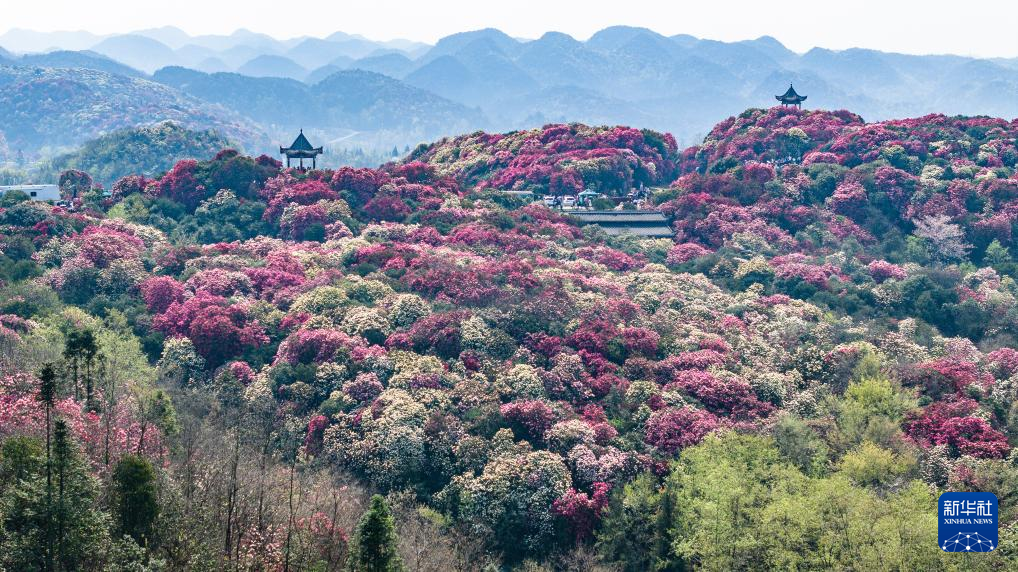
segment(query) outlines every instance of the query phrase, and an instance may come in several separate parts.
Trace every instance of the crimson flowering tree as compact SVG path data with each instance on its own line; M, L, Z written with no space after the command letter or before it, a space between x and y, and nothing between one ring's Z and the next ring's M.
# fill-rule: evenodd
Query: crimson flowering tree
M923 446L940 445L947 445L955 455L969 455L981 458L1004 458L1010 450L1006 436L992 427L984 418L973 416L978 406L974 400L962 398L957 400L933 403L918 413L911 413L903 425L906 434L912 439Z
M399 165L392 169L392 176L406 179L409 183L428 183L432 181L434 177L434 167L425 162L413 160Z
M902 372L902 379L904 384L918 387L925 393L933 398L938 399L947 394L959 392L974 384L987 385L992 382L992 377L979 371L977 364L950 358L939 359L911 366Z
M184 286L172 277L164 276L154 276L138 285L149 312L160 314L166 311L172 304L183 302Z
M306 282L302 269L291 271L274 267L270 263L268 267L247 268L242 271L248 278L253 289L261 297L271 301L284 300Z
M263 215L263 219L269 221L275 221L279 219L288 205L293 204L305 206L314 204L322 200L335 200L340 198L339 194L322 181L309 179L300 181L284 178L278 178L272 181L282 188L270 184L266 185L263 193L267 195L268 206Z
M667 357L656 364L655 369L659 378L665 383L669 381L676 375L676 371L689 369L704 370L712 366L722 366L726 361L723 353L710 348L684 352Z
M748 161L743 165L741 175L744 180L760 185L764 184L774 179L776 175L775 166L768 164L755 161Z
M411 210L409 206L397 196L376 196L369 200L365 206L364 211L372 220L381 221L402 221L410 214Z
M286 211L280 222L280 235L284 238L295 240L307 240L313 228L320 228L324 231L325 225L332 223L332 218L324 205L316 204L296 208Z
M217 268L213 268L193 274L185 283L185 287L192 292L202 292L223 297L248 294L252 289L251 281L245 273Z
M556 196L569 195L575 195L584 190L583 181L582 176L573 169L555 171L550 177L548 189L549 193Z
M618 436L618 431L609 422L603 408L596 404L587 404L582 411L582 418L594 431L595 444L606 445Z
M329 418L323 415L316 415L309 421L307 430L304 441L304 446L307 452L314 455L319 453L322 448L324 432L329 424Z
M639 327L630 327L622 330L621 335L623 344L629 352L641 354L647 357L655 357L658 351L658 346L660 342L660 335L651 329Z
M429 315L415 322L407 333L408 338L414 350L421 353L432 352L444 358L453 358L458 356L462 350L461 323L470 316L470 312L460 311Z
M228 364L229 371L241 384L246 385L250 384L255 378L255 373L248 363L241 361L235 361Z
M835 190L834 194L828 199L828 206L833 212L853 218L857 219L862 216L864 210L868 203L866 190L860 182L852 180L848 180L839 185Z
M575 542L579 544L590 538L596 525L600 519L601 514L608 503L611 485L603 482L594 482L591 494L570 489L560 498L554 501L552 508L553 512L566 520L574 535Z
M518 429L518 433L537 442L543 442L545 434L552 425L556 417L555 413L547 403L539 400L522 400L504 404L500 408L500 412L503 417Z
M276 357L276 361L294 364L301 363L321 363L335 359L343 352L348 352L353 348L364 344L361 341L339 330L327 329L299 329L288 336L279 346Z
M267 338L261 326L250 318L245 307L239 304L231 304L224 298L203 292L199 292L185 301L171 303L163 313L156 316L153 321L153 326L167 335L188 337L193 343L197 352L205 359L211 368L222 364L230 358L239 355L249 347L255 347L267 342Z
M359 208L369 201L383 184L387 183L389 179L388 174L371 169L343 167L335 171L330 182L330 186L344 197L352 207Z
M869 263L868 268L870 274L877 283L882 283L889 279L901 280L907 277L907 273L902 267L883 260L875 260Z
M99 226L89 226L73 240L79 244L79 256L99 268L106 268L112 261L128 258L137 258L145 246L143 241L132 235L109 227Z
M681 449L698 443L706 435L722 426L720 420L709 412L686 406L663 409L652 414L646 423L644 438L647 443L667 454L673 454Z
M367 403L372 401L383 391L384 387L376 374L368 372L359 374L352 380L345 382L342 387L344 393L356 401Z
M994 374L997 379L1005 379L1009 378L1018 372L1018 350L1011 348L1001 348L987 354L986 358L990 365Z
M141 175L128 175L120 179L114 183L110 190L111 198L114 202L118 202L130 195L144 193L150 184L155 183Z
M804 255L796 253L790 255L774 257L770 262L774 269L776 278L784 280L799 280L818 288L826 288L829 280L833 277L840 275L840 269L831 263L819 264L809 263Z
M665 388L678 388L692 396L713 413L739 420L751 419L768 415L773 408L771 404L759 401L748 384L740 380L723 381L707 371L686 370L677 373L675 380Z
M874 174L874 184L877 190L885 195L896 208L903 209L917 188L919 183L918 178L900 169L884 166L877 169Z
M612 340L619 336L619 331L613 323L607 320L599 319L585 322L569 337L569 343L575 348L603 354L607 352L609 344Z
M194 210L207 196L207 190L199 181L197 176L198 164L196 160L189 159L180 161L167 173L159 180L158 191L161 196L182 204L189 210Z
M93 180L89 174L79 170L70 169L62 172L59 177L58 184L60 188L61 196L64 200L72 200L80 198L92 189L93 185Z
M695 243L690 242L673 245L668 252L666 262L672 266L683 264L691 260L705 256L710 254L710 250Z

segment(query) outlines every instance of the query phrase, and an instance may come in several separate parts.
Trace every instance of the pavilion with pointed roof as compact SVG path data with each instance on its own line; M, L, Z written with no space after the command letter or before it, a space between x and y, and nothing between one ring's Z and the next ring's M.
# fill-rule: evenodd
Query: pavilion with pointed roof
M304 170L303 160L309 157L312 161L312 169L316 169L316 156L323 153L323 147L313 147L303 133L302 128L299 134L290 147L280 147L280 154L285 155L287 167L291 167L291 159L299 159L299 169Z
M801 109L802 102L806 100L808 96L802 96L797 93L791 83L788 89L783 95L776 95L775 98L784 106L795 106Z

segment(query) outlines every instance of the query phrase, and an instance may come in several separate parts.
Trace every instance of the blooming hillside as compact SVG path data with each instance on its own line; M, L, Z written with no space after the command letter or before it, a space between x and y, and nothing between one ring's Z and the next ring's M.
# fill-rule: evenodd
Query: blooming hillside
M673 136L650 131L623 127L589 127L577 124L564 125L550 125L540 129L499 134L475 133L441 141L415 150L409 159L425 162L435 167L438 173L455 177L468 187L556 194L574 194L587 189L614 195L623 194L635 186L667 184L674 177L677 148Z
M1013 299L1010 278L1016 269L1009 251L1018 210L1018 178L1016 174L1018 123L984 118L949 118L941 116L868 124L845 112L805 112L778 109L752 110L718 125L701 146L683 151L682 172L669 193L657 196L661 209L674 216L678 242L684 243L675 260L685 263L714 252L695 266L736 283L774 284L785 293L819 299L850 314L877 309L896 318L920 317L950 335L963 335L978 343L988 337L1006 345L1014 338Z
M150 384L169 392L188 428L179 438L163 419L144 454L165 461L166 479L188 483L202 467L240 466L242 455L320 482L303 509L310 524L327 501L345 494L328 479L351 476L412 509L396 527L426 527L434 545L463 557L473 549L512 567L526 559L552 559L593 542L604 558L631 570L706 562L718 568L863 566L935 569L950 565L937 548L930 516L938 488L992 490L1000 499L1003 540L1014 543L1018 478L1011 447L1018 432L1015 263L1009 249L1018 196L1014 121L938 117L868 125L850 113L752 110L719 124L701 146L678 153L672 138L647 131L565 125L503 135L472 134L419 149L406 161L379 169L285 170L270 157L248 158L228 150L207 161L182 161L160 178L126 177L113 186L112 198L83 188L76 213L6 197L0 211L3 236L0 348L20 377L9 403L24 403L44 362L64 363L66 397L89 405L100 420L116 413L79 379L82 332L101 334L100 352L111 353L113 334L134 342ZM274 569L282 557L281 540L297 529L308 565L341 558L327 549L348 542L338 511L316 528L283 513L251 519L264 500L252 489L230 489L231 476L211 469L200 477L209 503L242 503L236 514L183 514L145 538L152 546L172 545L186 522L216 533L189 539L195 552L236 546L222 558ZM674 222L676 240L609 236L542 206L514 204L494 190L619 192L640 184L667 186L653 197ZM153 409L132 396L118 422L131 437ZM824 528L825 510L848 516L872 535ZM711 532L718 521L747 541L731 549ZM220 444L205 466L191 458L204 440ZM785 523L765 539L748 533L775 520ZM988 563L1005 569L1015 554L1002 549ZM914 539L889 534L904 522L916 528ZM68 174L66 191L86 184L84 176Z

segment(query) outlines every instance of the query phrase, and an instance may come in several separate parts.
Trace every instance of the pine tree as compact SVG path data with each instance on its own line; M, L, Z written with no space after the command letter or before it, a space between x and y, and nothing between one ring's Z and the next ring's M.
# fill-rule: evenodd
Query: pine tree
M683 569L681 562L674 557L671 546L672 537L670 530L674 526L675 514L674 508L675 496L675 483L670 479L666 479L663 487L659 494L659 503L655 519L654 549L655 557L655 570L665 571L669 572Z
M374 495L371 499L370 506L357 524L351 541L347 568L349 572L401 572L405 570L405 566L397 551L398 539L395 530L393 517L382 495Z
M151 463L143 457L134 455L126 455L117 464L113 472L113 479L115 506L115 516L120 533L131 537L141 546L147 546L152 534L152 527L159 513L156 485L156 473Z
M42 475L45 460L41 443L35 438L18 436L9 438L4 441L0 450L0 547L0 570L33 570L52 571L52 561L46 548L48 528L46 496Z
M56 397L57 387L57 375L51 364L44 364L39 376L40 384L38 398L45 406L46 417L45 421L46 427L45 459L46 481L45 487L46 497L46 515L52 514L52 473L51 440L52 412ZM45 569L52 570L53 564L53 541L51 525L51 519L47 518L44 543Z
M604 514L597 535L597 549L608 559L618 564L622 572L641 572L653 569L658 559L659 545L663 542L667 544L668 538L660 539L657 534L659 526L656 517L661 494L658 490L657 480L651 473L644 473L611 496L611 501Z
M65 421L58 420L54 422L52 456L55 481L54 485L56 498L51 513L55 532L56 570L69 570L86 569L95 564L104 557L102 547L108 543L109 516L98 509L97 481L89 472L85 463Z
M45 483L46 464L41 443L28 437L13 437L4 442L0 467L0 512L3 516L0 538L0 569L18 570L58 571L99 569L106 557L105 548L108 544L109 518L98 507L97 481L90 473L65 422L57 419L53 424L52 447L52 502L47 494ZM52 550L47 549L52 542Z
M97 403L94 402L94 382L92 368L95 362L99 350L95 334L91 329L70 331L65 341L64 357L70 367L76 397L80 397L81 366L84 366L84 378L86 407L93 411L98 411Z

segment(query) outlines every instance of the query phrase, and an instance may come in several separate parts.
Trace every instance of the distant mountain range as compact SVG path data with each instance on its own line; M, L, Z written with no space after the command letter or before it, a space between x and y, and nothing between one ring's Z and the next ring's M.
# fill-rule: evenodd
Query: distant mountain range
M727 43L680 35L668 37L643 28L619 27L603 29L584 41L552 31L535 40L519 40L492 28L444 37L432 46L406 40L380 42L340 32L325 38L305 37L281 40L242 29L230 35L191 36L172 26L104 37L81 32L40 33L14 29L0 36L0 63L16 68L55 68L88 69L137 80L159 82L186 106L209 104L208 112L228 122L248 121L266 136L255 146L267 149L301 126L324 144L391 148L473 129L509 130L570 121L598 124L625 124L673 132L681 144L696 143L716 121L751 107L766 107L793 82L799 92L808 95L807 107L831 109L848 108L870 121L932 113L1018 117L1018 59L978 59L951 55L915 56L860 49L838 51L816 48L800 55L770 37ZM30 122L14 126L0 117L10 147L46 139L7 129L27 129ZM19 99L18 92L0 96L0 100ZM152 121L174 118L158 112Z
M273 77L250 77L235 73L206 73L179 67L167 67L156 72L153 80L177 89L193 97L219 105L251 119L280 137L291 136L302 127L318 143L335 146L352 135L359 134L358 142L368 141L383 148L413 144L439 136L475 130L488 124L485 116L479 111L379 73L361 70L339 70L311 86L292 79Z

